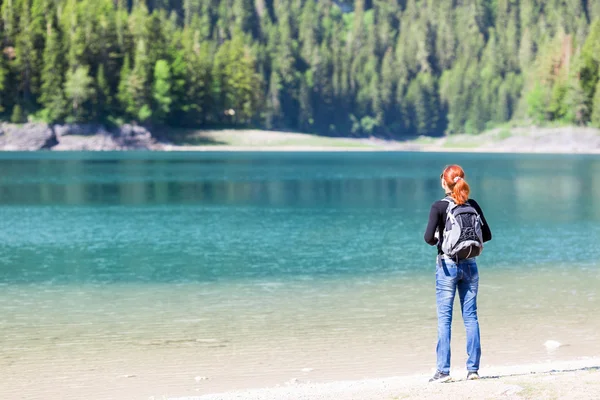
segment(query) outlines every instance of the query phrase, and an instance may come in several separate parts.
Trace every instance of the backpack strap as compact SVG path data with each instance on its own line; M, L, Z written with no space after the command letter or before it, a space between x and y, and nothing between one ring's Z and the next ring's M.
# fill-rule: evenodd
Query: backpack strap
M453 199L449 196L446 197L442 199L441 200L449 203L447 209L446 208L446 213L449 213L452 209L456 207L456 204Z

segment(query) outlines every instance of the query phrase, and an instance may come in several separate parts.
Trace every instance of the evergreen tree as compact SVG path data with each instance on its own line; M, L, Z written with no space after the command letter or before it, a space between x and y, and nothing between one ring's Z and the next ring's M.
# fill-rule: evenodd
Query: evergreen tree
M72 107L73 119L76 121L82 121L84 116L85 111L83 104L94 95L93 78L89 76L89 66L79 66L74 71L70 70L67 73L66 80L64 86L64 90L66 97L70 102Z
M592 123L595 127L600 128L600 80L599 80L595 89L595 92L593 100L593 107L592 111L591 120Z
M573 124L582 125L589 119L586 95L581 86L579 79L573 76L568 85L566 90L563 108L563 119L567 122Z
M117 97L119 101L121 108L126 111L132 107L133 100L130 95L129 86L129 79L131 72L130 59L128 54L126 54L120 73L120 79L118 87L118 92Z
M170 81L171 77L170 69L168 63L164 60L160 60L156 62L154 70L153 97L155 103L154 114L153 112L154 118L157 122L162 123L164 122L167 115L170 111L170 106L172 102L171 93L171 85Z
M60 120L65 114L65 101L63 89L64 73L64 67L62 55L60 31L50 22L48 22L46 39L46 43L43 55L43 69L41 78L42 84L41 88L40 101L45 110L46 118L49 122Z
M20 123L25 122L25 120L21 106L17 104L13 107L13 110L10 121L17 124Z
M149 65L149 59L147 53L147 44L143 39L139 39L137 43L135 55L135 65L128 77L127 83L128 101L126 111L135 118L142 122L148 120L151 116L150 100L148 83Z
M96 106L96 114L98 118L102 119L105 117L105 113L109 113L112 109L112 104L113 100L110 88L105 71L104 64L100 64L97 71L96 80L96 95L97 99Z
M20 79L19 92L22 97L23 103L26 112L34 111L36 100L34 96L38 93L40 68L39 65L40 54L40 49L35 47L40 43L42 17L39 0L21 0L21 9L19 15L19 25L18 32L15 32L15 63Z
M5 84L5 80L8 73L4 56L0 53L0 113L4 111L5 110L4 106L5 106L4 98Z
M3 117L23 121L32 113L51 121L66 119L87 122L108 117L194 127L228 125L312 131L329 135L366 134L401 136L408 134L477 132L502 121L531 119L537 123L560 120L575 124L597 123L597 89L600 72L600 3L588 0L530 0L462 0L456 3L440 0L358 0L353 2L318 0L3 0L0 7L3 51L0 63L0 107L4 107Z
M225 122L230 121L234 123L249 123L255 111L258 103L257 94L259 89L258 84L258 78L254 70L254 61L245 49L241 35L236 35L232 40L224 43L216 53L212 75L214 80L215 98L218 112L220 107L222 115L221 120Z

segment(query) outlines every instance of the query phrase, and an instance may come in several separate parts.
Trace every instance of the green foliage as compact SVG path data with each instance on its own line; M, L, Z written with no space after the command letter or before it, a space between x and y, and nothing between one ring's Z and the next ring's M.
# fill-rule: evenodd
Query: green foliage
M154 115L154 117L158 123L163 123L167 114L169 113L172 101L171 94L171 82L170 84L171 74L167 61L163 60L156 61L154 72L153 97L156 105Z
M589 116L586 96L579 80L573 78L568 86L564 97L562 111L562 120L571 124L583 125L589 120Z
M131 73L130 61L130 57L126 54L120 73L120 77L117 96L122 110L126 110L130 108L130 104L132 104L132 99L130 98L129 85L129 77Z
M20 105L16 104L13 108L13 109L10 121L13 123L20 123L24 122L24 117L22 109Z
M527 94L528 116L537 124L541 124L547 120L548 99L549 95L547 88L539 82L535 84L533 89Z
M43 56L43 68L41 77L42 85L41 87L40 102L44 108L44 119L49 122L53 122L61 119L65 114L65 101L63 88L64 76L64 65L61 56L61 49L60 44L61 42L60 33L56 26L49 23L47 29L46 43Z
M67 73L66 80L64 86L64 90L67 100L71 103L72 109L72 119L76 121L82 121L85 112L82 105L94 95L95 91L93 85L93 78L89 76L89 66L81 66L74 70L69 70Z
M97 114L102 114L102 110L110 110L112 107L112 96L109 84L106 76L104 64L101 64L98 68L96 77L97 109Z
M599 81L595 89L595 94L593 100L593 106L591 118L591 121L594 126L600 128L600 81Z
M233 39L224 43L216 53L212 72L214 93L217 111L222 114L220 120L226 123L230 121L234 123L249 123L256 109L259 77L256 76L253 58L244 48L242 35L237 35Z
M2 95L4 94L5 84L5 80L8 73L6 66L4 57L0 54L0 112L4 111L4 100Z
M576 124L599 123L598 83L600 76L600 8L597 1L565 1L467 0L453 3L445 0L381 0L345 2L306 0L163 0L157 1L93 0L7 0L0 2L3 53L0 62L0 110L2 117L32 115L50 121L69 120L83 122L101 120L150 122L182 127L256 126L271 129L305 130L330 135L382 135L387 137L428 134L476 133L490 126L526 118L539 123L557 122Z

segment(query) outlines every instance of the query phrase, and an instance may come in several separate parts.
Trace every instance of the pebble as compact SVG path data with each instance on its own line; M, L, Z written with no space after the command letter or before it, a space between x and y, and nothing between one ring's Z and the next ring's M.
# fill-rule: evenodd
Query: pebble
M549 353L552 352L556 351L561 345L561 343L557 341L553 340L547 340L544 344L544 345Z

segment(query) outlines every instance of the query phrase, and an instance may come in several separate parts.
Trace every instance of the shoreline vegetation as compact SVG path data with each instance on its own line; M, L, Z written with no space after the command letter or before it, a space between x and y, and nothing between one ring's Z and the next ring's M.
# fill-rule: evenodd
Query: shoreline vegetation
M551 362L536 364L484 368L479 381L465 381L466 370L452 370L453 382L428 384L429 375L420 375L351 381L341 381L326 383L312 383L307 379L294 379L281 386L261 389L253 389L207 395L169 398L171 400L293 400L302 399L325 400L335 399L340 400L360 399L365 400L393 400L408 399L415 400L452 399L554 399L558 398L589 399L597 398L597 394L600 389L600 359L596 358L564 362Z
M85 124L50 125L42 123L30 123L22 125L4 123L0 125L0 151L30 151L41 150L64 151L108 151L131 150L172 151L403 151L428 152L531 153L566 154L600 154L600 128L567 126L557 127L508 127L496 128L477 135L457 134L439 137L421 136L405 140L387 140L380 138L325 137L312 134L247 129L197 130L186 129L150 130L140 126L126 124L120 127L110 129L101 125Z

